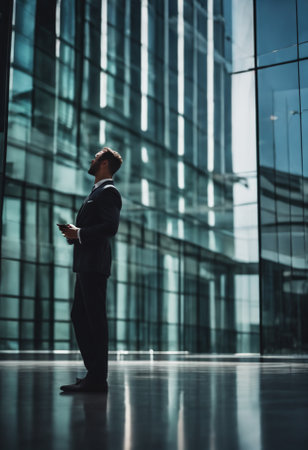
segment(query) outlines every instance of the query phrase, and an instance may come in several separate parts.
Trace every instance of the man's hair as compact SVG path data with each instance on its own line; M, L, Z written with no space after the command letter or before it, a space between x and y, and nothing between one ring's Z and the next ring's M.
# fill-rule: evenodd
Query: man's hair
M99 160L103 161L104 160L108 160L108 163L109 169L112 175L121 167L123 161L122 158L119 153L115 151L108 147L105 147L101 150L102 154L99 159Z

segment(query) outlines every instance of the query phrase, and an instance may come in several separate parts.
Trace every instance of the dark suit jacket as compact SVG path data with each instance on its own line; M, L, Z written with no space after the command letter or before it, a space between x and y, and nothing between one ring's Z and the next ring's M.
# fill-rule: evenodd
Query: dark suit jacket
M110 187L104 188L104 186L113 185L113 181L107 181L103 183L90 194L85 203L81 206L76 219L76 226L81 228L80 234L81 244L78 239L74 241L73 271L78 273L83 272L95 272L102 273L107 276L110 276L111 258L110 238L116 234L119 226L120 211L122 206L121 196L117 189Z

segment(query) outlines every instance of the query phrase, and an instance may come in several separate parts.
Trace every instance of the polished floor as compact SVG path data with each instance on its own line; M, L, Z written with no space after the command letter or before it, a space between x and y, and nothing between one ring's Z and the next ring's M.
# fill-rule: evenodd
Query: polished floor
M74 381L75 377L84 373L82 363L75 360L61 360L1 359L0 364L0 393L1 397L0 450L19 449L44 450L96 449L129 450L171 449L188 450L207 449L213 450L308 449L308 363L304 360L261 360L257 358L211 358L188 355L156 357L131 356L112 356L109 366L109 382L110 390L108 394L64 394L59 392L59 386Z

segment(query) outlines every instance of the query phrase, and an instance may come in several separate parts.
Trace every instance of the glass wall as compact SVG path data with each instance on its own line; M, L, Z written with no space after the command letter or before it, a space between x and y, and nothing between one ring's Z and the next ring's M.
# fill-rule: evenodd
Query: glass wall
M259 303L254 42L253 0L122 0L61 0L16 0L14 4L8 140L4 195L0 301L1 349L70 349L76 347L70 321L70 308L73 297L72 248L66 245L56 226L57 221L73 223L80 204L91 188L92 182L87 170L94 153L105 144L122 153L124 163L114 181L124 197L120 229L113 243L113 266L108 288L108 309L110 337L110 349L183 350L206 352L259 352Z
M307 177L308 173L307 156L307 113L308 109L307 84L308 69L307 60L300 59L307 56L307 26L304 22L304 18L308 11L306 1L298 0L286 0L279 2L279 9L274 1L257 0L256 5L257 19L258 83L258 98L260 189L261 257L260 261L262 328L262 350L266 353L308 353L308 332L304 322L308 312L307 296L308 288L308 266L307 253L308 247L307 212Z
M12 4L10 2L0 4L0 60L1 64L0 77L0 212L2 209L3 191L6 154L6 142L7 120L7 100L9 88L9 64L10 52L11 24ZM2 224L0 220L0 236L1 232ZM1 251L1 239L0 241L0 253Z

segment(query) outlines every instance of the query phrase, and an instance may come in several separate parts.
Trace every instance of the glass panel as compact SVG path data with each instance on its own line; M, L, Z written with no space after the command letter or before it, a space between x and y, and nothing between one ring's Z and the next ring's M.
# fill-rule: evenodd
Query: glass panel
M260 192L261 222L261 273L263 322L262 327L264 351L268 353L274 352L283 353L307 350L307 340L303 331L301 318L305 310L305 282L307 278L306 235L304 229L304 192L303 165L302 142L305 146L305 132L300 123L300 112L298 72L298 64L294 63L260 70L258 78L259 92ZM303 85L301 93L302 101L302 124L305 119L304 106L305 100L305 83L304 78L305 66L300 66ZM301 128L304 132L301 141Z
M256 0L257 40L258 65L263 66L292 60L297 58L297 31L296 8L296 0L279 0L279 8L275 1L261 0Z
M21 301L16 319L24 319L20 336L7 333L6 343L24 348L71 348L76 345L70 325L70 308L74 293L74 276L72 272L73 249L59 233L56 224L62 222L74 223L80 206L91 189L93 178L87 173L92 156L105 144L123 153L124 164L114 179L123 197L120 230L112 242L113 264L108 290L108 312L110 316L110 348L233 352L258 350L257 301L250 296L250 287L258 273L256 165L254 74L253 9L253 0L141 2L119 2L87 0L82 8L76 1L40 2L33 0L17 0L10 84L8 142L4 199L2 254L3 294ZM297 154L290 164L294 173L299 170ZM289 248L299 248L300 240L289 240ZM288 217L301 215L299 210L293 209ZM297 127L295 113L290 126ZM281 218L286 217L285 209L280 207ZM240 286L245 286L245 295L241 295ZM290 135L290 145L296 146Z
M306 23L306 18L308 14L308 4L306 0L297 0L298 23L298 31L299 53L299 58L303 58L308 56L308 31Z
M300 85L301 107L302 133L303 157L303 170L304 180L307 180L308 176L308 61L300 61Z
M229 65L230 63L230 71L236 72L254 67L254 28L253 5L253 0L235 0L231 1L223 1L225 11L224 12L226 17L224 34L225 42L225 54ZM216 5L217 1L213 3Z

